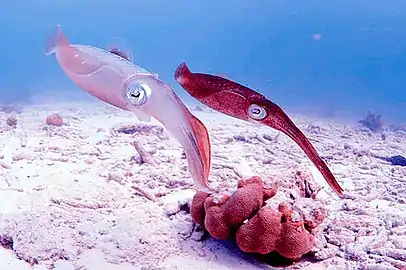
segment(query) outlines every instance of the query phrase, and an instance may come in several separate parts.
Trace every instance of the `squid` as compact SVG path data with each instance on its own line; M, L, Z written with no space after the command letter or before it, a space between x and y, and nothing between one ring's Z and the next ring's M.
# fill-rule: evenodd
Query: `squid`
M208 177L210 173L211 159L211 148L209 136L205 125L191 113L175 93L171 87L159 80L157 74L150 72L134 63L130 55L120 48L104 49L88 45L72 44L67 39L59 25L46 42L45 51L47 55L55 54L59 65L68 77L78 86L90 94L106 103L121 109L132 112L138 117L140 121L149 122L152 117L161 123L179 142L183 148L188 162L188 167L196 186L199 191L212 192L208 184Z
M174 75L175 80L193 97L202 103L215 110L222 113L235 118L256 124L265 125L282 132L297 143L321 173L333 191L339 196L343 196L343 190L326 164L317 152L313 145L282 109L276 104L268 99L263 95L247 87L223 77L209 74L191 72L186 63L182 62L177 68Z

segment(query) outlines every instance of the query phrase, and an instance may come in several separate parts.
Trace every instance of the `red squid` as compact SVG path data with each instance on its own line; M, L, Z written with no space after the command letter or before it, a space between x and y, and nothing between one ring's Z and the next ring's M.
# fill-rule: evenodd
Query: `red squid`
M192 96L204 104L220 112L233 117L250 122L263 124L280 131L287 135L298 144L321 173L331 188L340 196L343 194L343 190L325 163L319 155L311 143L283 110L276 104L268 99L263 95L251 89L240 84L222 77L209 74L197 73L192 73L185 63L181 63L176 70L174 77L183 88Z

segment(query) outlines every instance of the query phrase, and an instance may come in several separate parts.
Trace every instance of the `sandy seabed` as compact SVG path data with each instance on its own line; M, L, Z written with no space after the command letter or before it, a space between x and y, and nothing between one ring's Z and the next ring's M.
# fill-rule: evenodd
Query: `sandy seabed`
M0 270L51 269L96 269L274 269L253 255L242 252L231 242L205 238L188 213L188 205L195 194L182 149L175 139L168 135L158 122L140 123L134 115L97 102L74 102L25 106L17 116L17 127L7 127L6 120L12 113L0 112L0 266ZM300 148L286 136L267 127L258 127L211 111L201 107L191 111L207 125L212 142L212 169L210 179L211 186L225 190L235 190L237 180L258 174L264 181L279 181L282 185L292 182L298 171L309 172L313 182L323 188L315 199L325 206L329 216L320 226L316 245L310 256L305 256L301 262L282 267L288 269L406 269L406 167L393 166L374 157L374 155L388 156L406 154L406 133L396 132L373 133L357 124L347 124L302 117L291 117L309 138L346 191L345 199L339 199L326 185L324 180ZM61 114L65 123L62 127L48 126L44 121L47 116L54 113ZM126 135L126 125L146 125L135 133ZM278 190L288 196L289 188Z

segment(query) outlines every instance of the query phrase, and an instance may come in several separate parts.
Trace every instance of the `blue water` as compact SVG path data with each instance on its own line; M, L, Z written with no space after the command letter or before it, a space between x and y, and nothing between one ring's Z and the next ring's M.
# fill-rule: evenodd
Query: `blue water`
M44 90L64 91L70 93L82 93L62 72L54 57L45 56L43 47L45 40L58 23L71 42L105 47L116 37L122 38L133 52L137 63L147 69L159 74L161 79L172 86L182 98L188 98L187 93L173 80L173 72L181 61L186 60L192 71L221 74L247 85L263 93L284 108L292 108L302 113L315 113L326 116L334 116L341 112L361 115L369 109L383 114L388 121L406 121L406 0L386 1L369 0L347 1L294 0L288 1L238 1L224 0L188 1L184 0L170 1L77 1L41 1L25 0L2 3L0 10L0 28L2 39L0 46L0 102L22 101ZM320 34L320 40L314 40L313 34Z

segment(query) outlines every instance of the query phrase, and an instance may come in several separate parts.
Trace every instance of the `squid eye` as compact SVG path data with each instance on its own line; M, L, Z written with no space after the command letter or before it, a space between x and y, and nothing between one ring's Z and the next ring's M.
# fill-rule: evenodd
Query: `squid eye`
M264 108L260 106L255 104L251 104L248 108L248 113L249 117L255 120L262 120L266 118L267 116L267 112Z
M147 84L139 83L137 84L132 84L128 86L126 94L128 99L134 106L138 106L142 105L146 103L151 94L151 89Z

